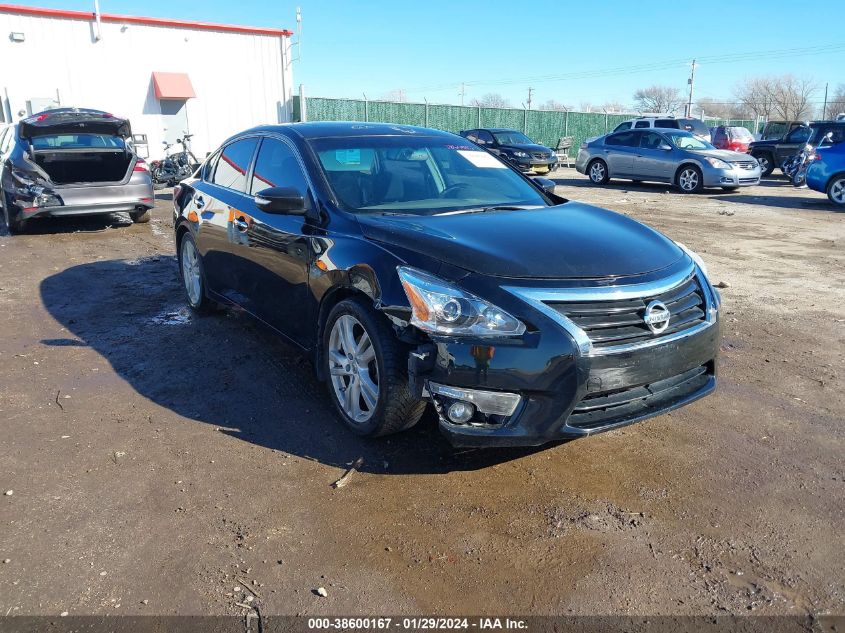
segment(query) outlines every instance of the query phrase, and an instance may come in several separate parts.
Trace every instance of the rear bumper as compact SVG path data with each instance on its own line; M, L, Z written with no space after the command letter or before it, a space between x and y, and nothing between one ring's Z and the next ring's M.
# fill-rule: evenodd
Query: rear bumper
M14 201L22 218L58 216L92 215L134 211L141 208L148 209L154 207L154 195L151 181L147 178L145 182L101 186L95 185L79 187L56 187L51 189L43 188L43 194L47 194L49 199L45 201L39 196L23 196L19 194Z

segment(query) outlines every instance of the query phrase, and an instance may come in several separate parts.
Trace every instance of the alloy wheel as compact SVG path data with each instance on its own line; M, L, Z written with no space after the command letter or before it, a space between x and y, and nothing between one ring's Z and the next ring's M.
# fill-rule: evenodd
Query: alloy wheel
M699 174L693 169L686 169L679 175L679 186L685 191L693 191L698 187L699 181Z
M369 334L361 323L354 317L349 314L343 314L333 324L329 339L328 350L329 373L335 395L343 410L353 422L362 423L370 419L374 413L379 400L379 375L375 349Z
M761 173L764 173L768 171L770 167L770 161L765 155L761 155L756 157L756 158L761 169Z
M185 238L182 241L181 253L182 251L181 264L183 281L190 303L194 306L198 306L201 302L202 298L201 279L201 274L199 258L195 245L191 239Z
M596 183L600 183L604 179L605 175L605 169L604 165L600 162L594 162L590 169L590 177L592 181Z
M829 197L836 205L845 205L845 178L839 178L830 185Z

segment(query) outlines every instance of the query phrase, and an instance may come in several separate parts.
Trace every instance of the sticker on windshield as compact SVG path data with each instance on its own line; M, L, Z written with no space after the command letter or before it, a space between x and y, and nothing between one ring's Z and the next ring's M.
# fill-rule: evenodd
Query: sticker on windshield
M343 149L335 151L335 157L338 163L346 165L361 165L361 153L360 149Z
M492 155L484 151L469 151L459 150L456 152L474 165L474 166L484 168L492 168L505 169L508 167L498 160Z

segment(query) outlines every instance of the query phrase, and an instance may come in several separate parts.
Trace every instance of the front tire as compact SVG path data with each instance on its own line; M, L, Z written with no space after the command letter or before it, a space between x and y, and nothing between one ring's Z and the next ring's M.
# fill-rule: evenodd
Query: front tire
M343 422L354 433L365 436L382 436L407 429L418 423L427 404L411 395L407 374L407 352L400 343L384 318L358 299L347 299L337 304L330 313L324 330L322 362L325 372L329 394Z
M761 177L765 177L771 175L774 169L774 163L768 153L761 152L752 154L759 164L761 168Z
M610 180L608 166L602 159L595 159L588 165L587 174L593 184L605 184Z
M196 246L195 240L190 232L185 232L179 243L179 269L188 304L192 309L201 314L211 312L216 305L206 296L206 286L202 259Z
M840 208L845 207L845 174L833 177L827 186L827 196L832 203Z
M27 225L27 221L24 219L10 217L7 207L3 203L2 205L3 215L6 226L10 234L19 234L25 232ZM1 190L0 195L5 195Z
M703 189L703 178L701 170L697 166L689 165L684 165L678 172L676 179L676 184L681 192L686 194L695 193L700 193Z

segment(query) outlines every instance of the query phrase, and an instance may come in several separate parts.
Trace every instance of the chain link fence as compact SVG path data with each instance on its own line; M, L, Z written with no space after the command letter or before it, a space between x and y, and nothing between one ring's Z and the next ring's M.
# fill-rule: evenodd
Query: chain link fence
M457 133L462 130L485 127L490 128L498 127L520 130L536 142L554 148L562 137L573 136L571 155L575 155L580 144L590 138L603 135L612 130L621 122L637 117L639 113L609 113L562 111L528 110L520 108L497 108L368 100L307 97L305 104L305 117L303 117L300 96L294 96L294 121L351 121L392 123L428 127ZM726 125L747 127L752 133L757 132L754 120L719 119L707 117L704 122L710 127Z

